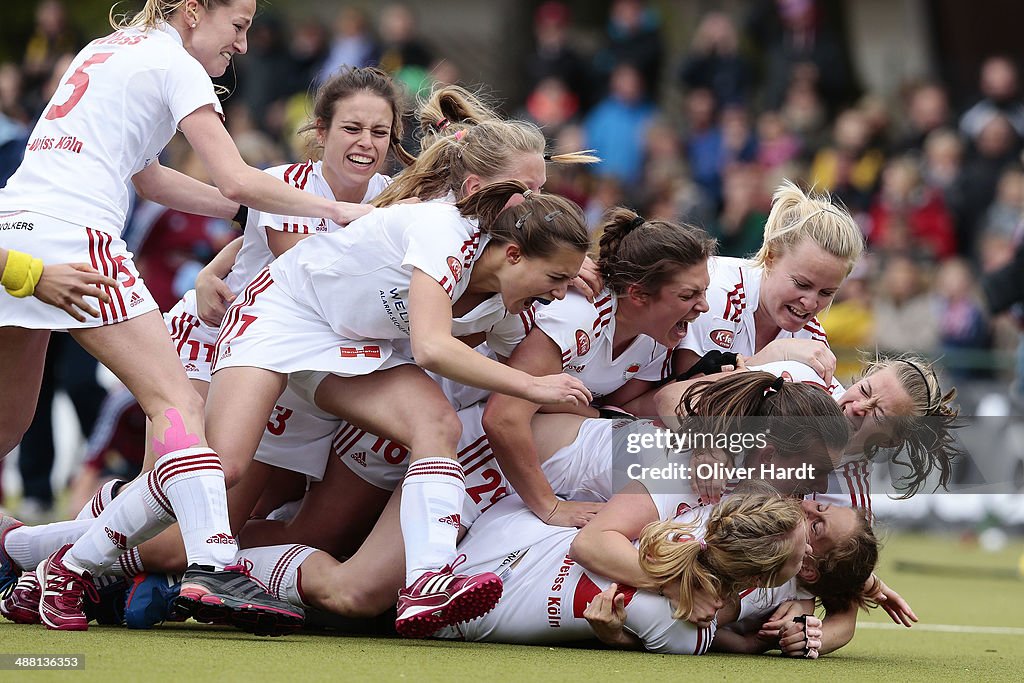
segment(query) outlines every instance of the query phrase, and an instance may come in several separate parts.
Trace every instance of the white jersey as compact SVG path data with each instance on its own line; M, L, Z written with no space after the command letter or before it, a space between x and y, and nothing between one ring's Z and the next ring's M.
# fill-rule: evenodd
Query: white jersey
M285 373L330 372L345 376L362 375L413 362L409 334L408 297L412 271L417 268L435 280L455 303L467 289L473 267L489 240L472 221L461 216L455 206L442 200L419 204L398 205L377 209L348 225L347 229L300 242L259 274L227 311L215 352L214 367L253 366ZM496 294L472 309L489 311L452 322L452 334L458 336L488 331L507 314L500 296Z
M501 501L482 517L459 546L459 551L466 554L471 565L459 567L462 573L493 571L503 580L503 594L495 609L482 617L443 631L438 636L480 641L534 644L594 640L596 636L582 613L595 596L611 584L608 579L585 570L567 555L578 529L547 526L527 508L518 497L511 496ZM713 640L716 623L705 629L672 617L672 606L667 598L622 585L626 603L625 630L637 637L647 651L666 654L704 654Z
M23 163L0 193L0 210L30 210L119 236L125 221L130 199L128 187L132 177L154 160L174 135L180 120L203 106L212 105L219 114L222 110L206 69L183 48L181 37L174 28L164 24L151 30L125 29L91 42L75 57L30 136Z
M860 454L849 456L834 470L828 476L826 493L808 494L805 498L826 504L852 507L862 510L870 521L872 517L870 486L872 462Z
M305 235L333 233L343 227L328 219L288 216L250 210L244 230L242 246L225 281L227 285L237 296L262 269L271 263L275 258L269 247L266 230ZM298 189L333 201L336 197L323 174L322 161L310 161L302 163L288 164L266 169L266 173ZM370 180L365 194L359 203L369 203L391 183L390 177L376 173Z
M746 356L754 355L756 348L755 314L759 305L759 297L763 268L753 265L749 260L730 257L715 257L709 262L710 284L707 292L708 310L691 323L687 334L677 347L692 350L700 357L712 350L729 351ZM796 332L780 331L775 339L813 339L827 344L827 338L823 328L816 317L812 317L802 329Z
M312 310L340 336L355 340L407 339L409 335L408 299L412 270L419 269L438 282L454 303L468 288L472 269L488 241L474 220L464 218L453 204L442 200L418 204L392 206L375 210L350 224L346 230L331 234L314 242L304 241L270 265L270 273L275 283L284 289L292 299ZM478 331L489 329L493 322Z
M564 299L554 301L547 305L534 305L531 310L520 314L522 324L516 331L522 333L517 342L533 327L537 327L557 345L561 354L563 372L576 377L586 385L596 399L614 392L633 378L656 382L667 376L669 369L669 350L646 335L638 335L623 352L613 358L613 342L618 298L609 290L605 289L597 295L593 304L575 290L570 290Z

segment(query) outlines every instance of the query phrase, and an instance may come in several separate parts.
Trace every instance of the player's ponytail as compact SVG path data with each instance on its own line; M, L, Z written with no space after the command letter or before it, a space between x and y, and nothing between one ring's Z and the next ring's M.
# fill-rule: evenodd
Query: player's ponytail
M131 28L146 30L152 29L160 24L169 22L172 16L184 6L186 0L146 0L142 9L135 13L125 12L116 12L119 2L111 6L108 15L109 23L114 30L121 30ZM233 0L196 0L199 4L208 10L212 8L230 5Z
M802 535L794 539L793 532L806 519L798 501L774 494L761 492L728 497L710 511L703 539L699 539L698 525L667 521L655 522L644 528L639 541L640 567L660 585L679 582L680 602L672 617L679 619L690 618L694 605L694 591L698 588L708 594L725 598L746 587L760 586L771 587L780 585L791 577L782 575L784 567L805 539Z
M717 250L715 241L701 228L659 220L646 220L630 209L616 206L606 212L598 229L600 235L598 264L607 287L617 294L625 294L630 286L637 286L643 294L656 295L664 283L676 275L678 270L706 262Z

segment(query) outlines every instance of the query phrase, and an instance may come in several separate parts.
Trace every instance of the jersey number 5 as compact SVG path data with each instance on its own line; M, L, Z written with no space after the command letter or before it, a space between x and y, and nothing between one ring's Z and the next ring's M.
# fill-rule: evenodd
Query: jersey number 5
M86 71L89 67L104 63L114 53L98 53L93 55L80 65L66 81L66 85L73 85L73 91L69 97L64 103L59 105L55 104L50 107L45 116L46 120L54 120L64 117L76 106L83 96L89 85L90 79Z

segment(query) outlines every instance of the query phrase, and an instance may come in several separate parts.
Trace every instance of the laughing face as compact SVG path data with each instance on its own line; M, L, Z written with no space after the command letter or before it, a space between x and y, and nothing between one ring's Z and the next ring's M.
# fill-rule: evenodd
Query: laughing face
M680 267L672 278L664 284L655 296L647 297L645 304L642 332L670 349L675 348L687 334L689 323L708 310L706 291L710 281L706 260L687 267Z
M847 262L828 253L811 240L804 239L779 256L771 257L766 264L760 294L760 307L783 330L795 332L801 329L816 315L830 304L848 271Z
M335 101L331 123L318 121L317 138L323 146L323 164L325 177L336 195L352 188L362 188L363 193L373 175L378 171L385 159L389 148L393 116L389 102L378 95L363 91ZM361 196L352 201L361 201Z
M223 76L235 54L244 54L247 49L246 35L256 10L255 0L234 0L228 4L216 5L211 2L211 9L206 9L198 2L186 2L183 6L185 24L183 40L186 49L204 68L211 77Z

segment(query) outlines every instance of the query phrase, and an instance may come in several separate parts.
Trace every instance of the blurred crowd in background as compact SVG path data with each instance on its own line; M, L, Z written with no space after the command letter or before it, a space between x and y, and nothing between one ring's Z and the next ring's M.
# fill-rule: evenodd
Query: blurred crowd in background
M550 168L546 188L579 202L595 226L604 209L622 203L648 216L700 225L718 238L722 255L745 256L758 249L773 190L784 177L833 194L859 221L869 248L823 320L845 381L857 372L855 349L916 352L939 361L946 378L960 386L996 387L1011 401L1019 401L1023 381L1013 376L1023 351L1019 310L993 316L980 292L981 277L1008 264L1024 234L1024 99L1017 62L1004 55L990 55L979 69L976 93L958 99L939 81L905 83L894 99L863 91L838 36L829 29L816 0L771 0L751 3L743 17L711 10L700 17L681 61L668 58L659 14L643 0L612 0L600 44L575 40L578 26L569 6L553 0L534 6L530 50L517 55L525 99L501 103L507 113L542 125L553 151L594 149L604 161L595 167ZM289 20L262 10L249 34L248 52L227 76L226 126L249 163L263 167L306 158L306 140L294 134L307 121L314 87L342 66L381 65L405 85L411 102L437 82L461 82L445 51L419 30L414 10L404 4L384 4L372 14L341 4L333 22ZM21 60L0 63L0 187L17 167L32 127L72 57L88 38L70 22L61 0L41 0ZM176 302L204 263L235 235L227 223L140 203L126 236L150 289L165 311ZM53 505L50 475L54 439L45 397L60 387L72 398L85 435L95 431L103 390L96 382L95 361L69 343L52 345L39 416L21 448L25 503L45 511ZM162 162L202 179L202 170L185 145L170 145ZM109 434L89 448L93 460L110 460ZM409 133L405 144L415 153L416 137Z

